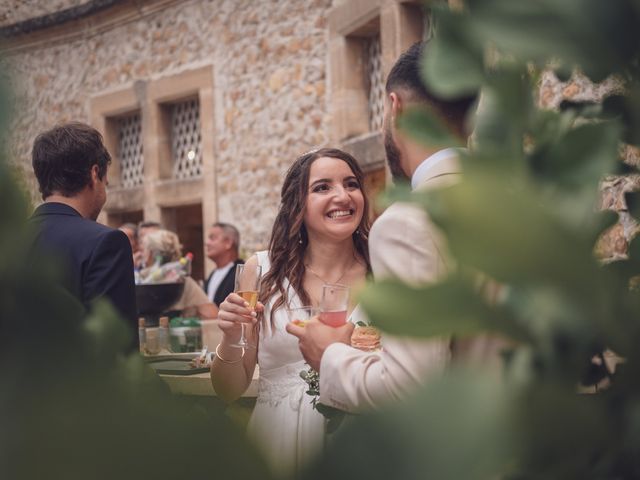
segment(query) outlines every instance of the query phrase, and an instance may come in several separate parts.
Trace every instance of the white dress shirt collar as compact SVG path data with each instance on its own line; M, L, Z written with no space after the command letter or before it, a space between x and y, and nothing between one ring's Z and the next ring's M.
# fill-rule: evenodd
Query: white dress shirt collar
M222 282L235 263L233 261L220 268L215 269L212 274L210 278L207 290L207 295L212 303L217 290Z
M458 156L458 149L454 148L446 148L435 153L430 156L421 163L414 172L411 178L411 188L414 190L429 177L429 171L442 161L453 156Z

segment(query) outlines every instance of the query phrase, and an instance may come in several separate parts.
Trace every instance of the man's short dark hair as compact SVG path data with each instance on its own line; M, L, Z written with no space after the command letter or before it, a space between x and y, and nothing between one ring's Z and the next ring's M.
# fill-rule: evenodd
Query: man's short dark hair
M88 125L76 122L59 125L42 133L35 139L32 151L32 165L39 184L39 189L44 199L56 192L68 197L73 196L91 183L91 170L94 164L98 166L98 178L103 179L107 172L107 167L111 161L111 157L103 143L102 135L95 129Z
M436 113L461 135L465 136L465 119L468 112L477 99L477 94L451 99L443 99L432 92L426 87L422 77L421 68L421 59L428 46L427 42L417 42L401 55L392 68L387 78L386 89L387 94L399 90L404 90L409 93L410 100L422 103L434 109Z

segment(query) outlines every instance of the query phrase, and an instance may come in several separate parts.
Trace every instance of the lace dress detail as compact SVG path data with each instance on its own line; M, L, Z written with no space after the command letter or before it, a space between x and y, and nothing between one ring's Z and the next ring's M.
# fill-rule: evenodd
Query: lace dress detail
M272 406L276 406L286 399L293 410L298 411L300 406L300 401L303 397L307 386L305 382L300 383L300 371L310 368L303 362L294 364L286 365L282 367L282 372L261 372L260 376L257 403L266 403Z
M273 328L270 321L270 312L275 299L271 298L265 301L265 319L260 329L258 355L258 364L260 368L259 390L255 408L249 423L248 432L264 455L273 472L282 476L294 476L321 451L324 443L324 418L312 406L310 396L305 395L307 385L300 376L300 372L308 368L299 350L297 338L287 333L285 327L289 321L286 308L280 308L275 312ZM270 267L267 252L257 252L257 258L263 269L263 276ZM292 307L301 306L298 298L289 288L289 296Z

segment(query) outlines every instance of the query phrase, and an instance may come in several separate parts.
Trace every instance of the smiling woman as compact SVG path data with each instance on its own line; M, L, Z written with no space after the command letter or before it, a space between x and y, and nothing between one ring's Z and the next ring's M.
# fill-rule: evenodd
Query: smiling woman
M305 395L307 385L298 373L306 367L295 337L287 333L285 327L292 320L287 311L304 306L318 307L324 284L339 282L351 287L362 284L370 270L367 242L370 224L368 216L368 200L362 188L363 174L352 155L336 149L322 149L302 155L291 165L283 183L280 208L273 227L269 252L257 252L246 264L261 264L263 276L257 311L263 311L258 321L259 329L247 333L247 340L259 348L240 351L231 347L240 335L239 322L257 322L238 295L230 294L220 306L220 326L224 334L211 370L214 387L221 397L231 401L239 397L250 384L256 364L260 366L260 385L256 406L248 428L274 470L286 476L297 473L322 448L325 426L324 417L315 410ZM334 329L341 341L348 343L352 328L348 325Z
M362 188L363 174L356 160L349 154L337 149L320 149L300 156L289 169L281 191L281 206L273 227L269 256L273 266L270 272L265 275L261 298L277 296L273 311L278 309L287 302L284 280L289 283L304 304L318 303L321 287L309 274L309 268L327 280L335 279L344 273L345 281L349 280L347 269L355 263L365 267L365 272L370 271L367 240L370 227L368 215L369 202Z

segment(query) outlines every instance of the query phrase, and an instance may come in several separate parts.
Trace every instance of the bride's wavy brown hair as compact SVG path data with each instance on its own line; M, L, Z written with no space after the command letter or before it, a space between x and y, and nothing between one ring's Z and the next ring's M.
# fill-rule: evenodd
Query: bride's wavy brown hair
M307 231L303 221L308 193L310 170L312 163L319 158L326 157L339 159L347 163L359 183L364 200L364 206L362 219L357 229L352 235L356 256L366 264L367 272L371 273L368 245L368 237L370 228L369 211L369 202L363 187L364 175L356 160L349 154L338 149L325 148L306 153L297 158L288 170L282 187L280 207L273 226L269 247L270 268L263 278L259 299L267 299L274 295L278 295L271 311L271 324L273 325L273 314L277 309L290 304L283 281L287 278L304 306L310 304L310 297L303 285L305 271L304 258L308 243Z

